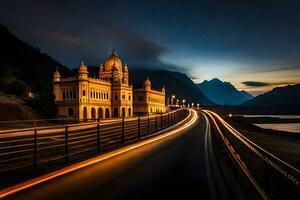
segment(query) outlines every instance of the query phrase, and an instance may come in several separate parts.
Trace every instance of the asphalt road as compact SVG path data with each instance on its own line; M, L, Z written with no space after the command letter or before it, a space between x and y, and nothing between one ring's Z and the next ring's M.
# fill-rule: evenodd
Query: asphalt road
M12 195L8 199L24 199L28 200L33 199L98 199L152 199L156 198L160 199L164 198L205 199L210 199L205 164L205 136L206 124L204 116L199 114L199 118L194 126L188 129L167 137L135 149L81 169L56 178L44 183L39 184L28 189Z

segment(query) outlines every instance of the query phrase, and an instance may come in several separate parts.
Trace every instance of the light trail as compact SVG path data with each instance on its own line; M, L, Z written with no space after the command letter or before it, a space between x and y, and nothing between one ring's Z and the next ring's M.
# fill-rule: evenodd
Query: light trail
M178 125L184 122L192 116L190 120L183 125L178 128L165 133L163 135L159 135L149 139L122 148L90 159L64 168L53 172L24 182L4 189L0 191L0 198L3 198L13 194L45 182L74 171L81 169L90 165L104 161L111 158L125 153L149 144L173 135L190 127L197 121L198 115L196 111L190 109L189 114L186 118L177 124ZM172 127L160 131L155 134L158 134L164 132Z
M268 196L255 179L245 164L240 158L239 154L237 154L234 148L227 139L222 132L213 116L214 113L210 111L206 110L203 110L203 112L207 114L212 120L220 136L220 139L222 139L225 146L227 148L235 162L243 172L256 190L260 195L263 199L269 199ZM216 115L218 116L217 113Z
M299 189L300 187L300 171L296 168L285 162L266 150L261 147L250 140L241 133L235 129L217 114L211 111L207 110L203 110L206 114L210 115L213 121L216 122L215 121L214 117L218 119L227 130L243 144L256 154L256 155L267 163L272 167L278 171L285 177L295 184ZM215 124L219 130L219 128L216 123Z

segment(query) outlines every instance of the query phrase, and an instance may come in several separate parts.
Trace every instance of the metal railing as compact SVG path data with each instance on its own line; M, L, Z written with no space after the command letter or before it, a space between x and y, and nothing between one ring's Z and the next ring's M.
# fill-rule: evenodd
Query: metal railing
M184 119L190 112L186 109L180 109L167 113L163 113L156 115L132 118L125 118L108 120L90 119L87 122L70 124L65 122L64 124L57 124L53 126L27 128L18 130L9 130L0 132L0 173L26 168L31 168L36 169L44 164L56 164L70 162L80 158L85 158L93 154L133 142L149 136L158 131L171 126Z
M205 111L215 123L219 137L230 156L239 169L248 180L249 183L255 191L257 196L264 199L279 199L286 198L284 199L294 198L300 195L300 170L283 161L271 153L254 143L235 129L219 116L215 113L210 111Z

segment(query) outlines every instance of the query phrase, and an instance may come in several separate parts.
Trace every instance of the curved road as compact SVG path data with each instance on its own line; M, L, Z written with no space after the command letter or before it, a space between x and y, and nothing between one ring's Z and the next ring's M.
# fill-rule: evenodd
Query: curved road
M206 150L205 140L207 137L207 121L203 115L199 114L195 123L190 127L177 133L142 146L97 163L69 173L32 187L9 196L8 199L24 199L28 200L33 199L69 199L132 199L177 198L192 199L196 198L207 199L211 198L215 199L214 195L210 195L211 191L210 176L207 175Z

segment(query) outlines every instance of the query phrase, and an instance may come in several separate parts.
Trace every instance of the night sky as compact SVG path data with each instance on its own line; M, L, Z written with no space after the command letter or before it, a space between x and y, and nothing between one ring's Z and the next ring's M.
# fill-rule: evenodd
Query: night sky
M112 48L116 49L123 62L128 64L130 68L144 67L153 68L163 68L185 73L197 83L207 79L218 78L225 81L229 81L239 89L245 89L255 95L267 91L274 87L298 83L300 82L300 1L279 0L259 0L193 1L166 1L162 0L156 1L129 0L117 1L112 0L98 1L67 1L63 3L56 1L11 1L0 1L0 22L21 39L45 52L62 63L73 68L78 66L81 60L90 65L97 65L105 59L110 53Z

